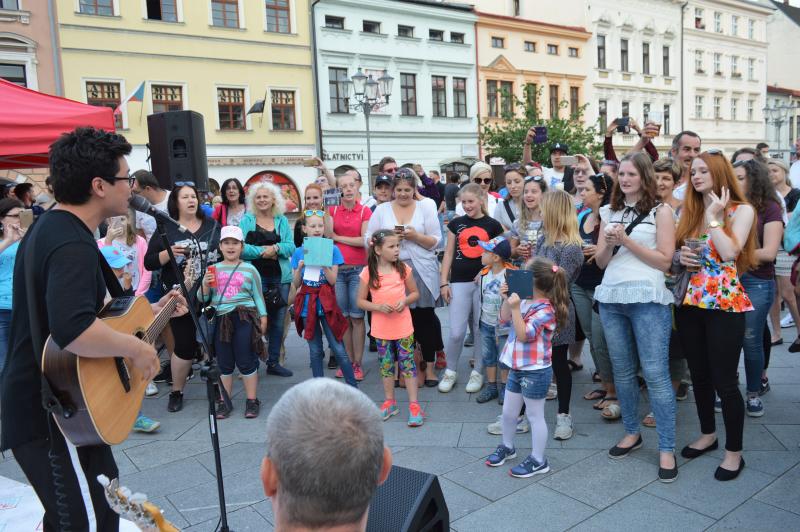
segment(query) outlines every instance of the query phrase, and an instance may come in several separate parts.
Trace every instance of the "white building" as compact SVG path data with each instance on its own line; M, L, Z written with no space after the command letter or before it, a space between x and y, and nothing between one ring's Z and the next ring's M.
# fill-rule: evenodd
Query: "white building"
M475 16L470 6L424 0L322 0L314 6L317 76L323 157L331 169L355 167L366 178L368 165L365 117L362 112L349 109L352 99L348 100L342 83L361 69L376 80L386 72L394 79L392 93L387 106L371 114L369 123L371 134L371 164L375 173L377 162L384 156L391 155L400 165L420 162L425 169L438 169L441 161L478 156L478 130L474 30Z
M681 129L682 104L680 95L681 87L681 0L589 0L588 13L593 35L588 47L594 55L590 78L593 93L587 112L587 124L599 123L601 135L613 120L622 117L631 117L641 124L656 113L663 113L661 135L653 141L660 150L670 147L672 136ZM632 146L638 139L635 134L615 136L614 142L617 147Z
M683 103L685 110L684 129L695 131L701 136L704 148L720 148L730 153L743 146L754 146L765 139L765 132L763 111L766 101L767 55L767 20L774 9L765 5L745 0L690 0L684 15L684 64ZM781 40L780 36L770 35L771 39Z
M789 151L794 148L794 140L800 136L800 71L798 71L798 46L786 44L800 42L800 2L796 1L789 3L782 1L760 0L765 4L774 6L776 10L768 20L767 26L768 36L779 36L779 38L770 38L768 48L767 88L768 94L765 120L767 129L766 140L770 145L772 155L779 154L788 160Z

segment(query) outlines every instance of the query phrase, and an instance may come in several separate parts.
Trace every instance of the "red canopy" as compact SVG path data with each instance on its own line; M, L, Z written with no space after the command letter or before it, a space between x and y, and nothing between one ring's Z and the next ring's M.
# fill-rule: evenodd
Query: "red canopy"
M91 126L109 131L115 131L115 122L112 108L93 106L27 89L0 79L0 169L9 169L43 167L48 166L48 148L61 134L82 126Z

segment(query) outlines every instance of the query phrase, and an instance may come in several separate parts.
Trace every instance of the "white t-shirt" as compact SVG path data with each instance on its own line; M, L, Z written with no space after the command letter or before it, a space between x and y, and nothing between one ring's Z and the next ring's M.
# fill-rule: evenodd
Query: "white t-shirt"
M564 172L557 172L554 168L542 167L543 175L547 182L548 187L552 188L556 188L557 184L563 183L564 176Z
M482 293L481 298L482 299L480 321L490 326L497 326L499 313L502 302L502 298L500 292L500 286L505 280L505 268L499 274L495 275L491 270L485 275L480 278L481 287Z
M793 188L800 188L800 160L794 162L791 166L789 175L791 183Z
M136 211L136 227L143 230L145 235L145 239L149 242L153 234L157 230L155 218L147 214ZM169 195L167 192L162 202L152 205L157 209L165 213L168 212L167 206Z

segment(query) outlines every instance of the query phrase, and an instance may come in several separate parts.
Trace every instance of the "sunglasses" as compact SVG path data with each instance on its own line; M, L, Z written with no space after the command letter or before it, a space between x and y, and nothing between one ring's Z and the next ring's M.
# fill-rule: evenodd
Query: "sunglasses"
M473 179L473 182L479 184L483 183L484 184L492 184L493 182L493 178L489 177L490 178L481 178L477 177Z
M175 187L182 187L186 186L195 188L195 182L191 181L176 181L174 184Z
M324 217L325 213L323 210L304 210L303 213L305 217L316 216Z
M504 166L503 169L504 172L508 172L517 171L521 169L522 165L519 163L511 163Z
M529 176L525 178L525 182L527 183L532 181L537 182L541 181L545 178L541 175L536 175L538 176Z
M384 172L388 174L394 173L398 171L398 169L396 168L388 168L390 169L385 169Z
M706 149L706 153L713 155L723 155L724 157L724 152L720 149L716 148L712 148L707 150Z
M416 178L413 172L407 168L402 168L397 170L394 176L395 180L404 179L410 179L412 180Z

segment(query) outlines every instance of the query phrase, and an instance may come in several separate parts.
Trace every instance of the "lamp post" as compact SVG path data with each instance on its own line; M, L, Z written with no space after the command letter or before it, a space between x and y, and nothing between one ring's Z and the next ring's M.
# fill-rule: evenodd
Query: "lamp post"
M790 113L795 109L789 105L778 105L777 101L773 107L767 106L762 109L765 118L765 122L769 127L769 124L773 124L776 129L776 136L775 140L778 146L778 147L775 151L782 154L785 150L781 147L783 146L781 135L781 130L784 123L791 119Z
M373 189L374 181L371 170L370 114L376 111L388 105L394 79L385 72L377 81L373 79L372 75L366 76L360 67L357 72L348 80L341 82L344 86L342 93L348 100L348 107L353 110L362 112L365 116L366 130L368 181L370 193Z

